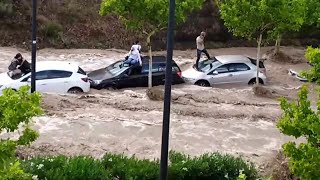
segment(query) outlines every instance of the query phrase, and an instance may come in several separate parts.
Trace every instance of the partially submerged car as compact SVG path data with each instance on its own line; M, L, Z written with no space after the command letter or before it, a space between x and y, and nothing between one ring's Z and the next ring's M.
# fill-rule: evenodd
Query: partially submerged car
M299 80L303 82L308 82L308 79L307 78L302 76L302 75L295 71L291 69L289 69L288 72L288 74L295 77ZM314 80L313 78L311 82L315 82L315 78Z
M59 93L73 93L88 92L90 89L90 84L87 76L85 71L80 68L77 64L73 63L66 62L60 61L43 61L41 62L37 62L36 67L36 91L42 92ZM0 87L0 95L3 89L8 88L15 90L17 90L22 86L28 85L31 86L31 73L23 74L21 76L13 78L10 77L8 72L0 74L0 80L1 78Z
M223 55L219 56L215 56L213 59L209 59L199 62L199 68L195 68L195 66L187 70L182 73L183 78L187 83L191 83L196 85L209 87L210 86L220 85L235 84L252 84L256 83L257 64L257 60L245 56L239 55ZM259 83L264 84L266 83L266 70L263 61L259 60Z
M148 85L149 61L149 57L145 55L142 59L142 66L137 67L131 66L132 67L127 66L123 66L123 60L118 61L104 68L87 73L91 83L91 87L98 90L106 88L118 89L130 87L147 87ZM153 56L152 61L152 86L163 85L165 82L166 56ZM181 71L178 65L172 60L172 84L179 84L184 82L181 77Z

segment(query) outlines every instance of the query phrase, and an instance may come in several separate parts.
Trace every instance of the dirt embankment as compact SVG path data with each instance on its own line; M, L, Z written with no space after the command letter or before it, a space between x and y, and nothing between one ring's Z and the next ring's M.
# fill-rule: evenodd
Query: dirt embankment
M38 1L38 44L40 48L46 48L50 47L59 48L119 48L126 49L131 45L134 40L139 39L144 42L146 38L142 33L133 32L132 30L127 30L120 22L118 18L110 16L106 17L101 17L98 13L100 6L101 0L48 0L44 1ZM178 27L175 36L176 40L175 49L187 49L194 48L194 43L195 39L199 33L204 30L207 32L206 45L209 48L241 46L255 46L255 42L240 40L232 36L227 30L220 17L218 8L213 0L207 0L200 11L191 13L188 19L185 23ZM6 0L9 5L13 5L12 10L6 13L0 12L1 19L0 24L0 46L15 46L30 49L31 41L31 10L32 6L31 1L25 0ZM284 37L283 45L304 45L308 44L319 45L320 33L317 29L308 27L303 29L304 35L297 34L292 37ZM166 48L166 32L161 32L156 35L153 40L153 49L158 50Z

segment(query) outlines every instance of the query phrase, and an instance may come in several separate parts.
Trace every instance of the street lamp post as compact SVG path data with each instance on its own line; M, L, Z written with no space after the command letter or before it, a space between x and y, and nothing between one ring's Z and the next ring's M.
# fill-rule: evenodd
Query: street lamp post
M165 91L164 104L163 117L162 138L161 150L160 171L160 180L167 180L168 170L168 161L169 139L170 116L171 94L172 72L172 68L173 46L174 27L175 21L175 0L169 0L169 10L167 38L167 56L166 63L165 84Z
M36 91L36 83L35 76L36 70L35 72L36 64L36 57L37 43L36 39L37 29L37 10L37 0L33 0L32 9L32 52L31 57L32 55L31 68L31 91L32 93Z

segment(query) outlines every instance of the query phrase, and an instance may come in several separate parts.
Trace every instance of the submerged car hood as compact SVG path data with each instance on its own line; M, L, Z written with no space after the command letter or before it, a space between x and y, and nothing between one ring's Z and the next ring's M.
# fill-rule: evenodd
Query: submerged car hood
M189 68L191 69L187 69L187 70L182 72L182 77L189 78L196 78L200 76L202 76L205 74L202 72L198 71L193 68Z
M102 80L109 79L113 77L112 74L108 73L105 68L101 68L103 69L97 69L99 70L91 71L92 72L88 73L88 77L92 80Z
M5 73L1 73L0 76L0 85L6 85L11 83L15 81L16 80L11 79L8 75L6 71Z

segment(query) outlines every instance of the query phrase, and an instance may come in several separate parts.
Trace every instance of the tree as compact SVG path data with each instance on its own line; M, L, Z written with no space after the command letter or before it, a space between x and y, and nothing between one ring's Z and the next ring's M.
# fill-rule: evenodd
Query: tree
M28 94L29 88L28 86L23 86L20 90L16 92L10 89L5 89L2 96L0 96L0 133L9 137L9 133L18 132L19 136L17 140L9 138L2 138L6 136L1 136L0 143L0 179L27 179L28 175L23 172L20 167L19 163L16 159L15 155L16 147L19 145L28 145L37 139L38 133L31 129L29 126L32 117L39 115L43 112L40 107L41 97L38 93Z
M316 48L308 47L306 51L305 56L308 60L309 62L312 66L309 72L307 71L302 71L301 75L307 78L309 82L315 82L318 84L320 84L320 48Z
M273 12L275 24L274 29L271 33L272 38L270 39L276 39L275 49L275 53L278 54L280 51L280 47L281 39L283 34L293 32L297 32L300 30L306 19L307 5L305 0L280 0L282 1L274 2L275 3L279 3L279 5L273 7L270 12ZM277 6L281 6L283 8L279 9L278 10Z
M149 63L149 88L152 87L152 58L151 37L156 33L162 30L166 29L168 22L169 0L103 0L101 4L100 15L117 15L120 19L126 26L128 28L134 29L138 31L142 31L146 36L146 40L148 45L149 54L150 58ZM201 8L205 0L177 0L176 5L176 12L175 21L178 25L182 23L186 20L188 14L193 11Z
M298 17L298 15L292 15L292 13L302 14L301 13L305 7L305 0L236 0L225 0L223 1L219 1L221 16L224 21L225 26L232 32L235 36L242 37L249 39L257 39L257 67L259 67L259 61L261 58L261 47L263 39L267 40L272 39L277 35L281 33L292 25L296 30L303 22L303 18ZM256 83L259 84L259 68L257 68ZM294 11L299 11L298 13Z
M307 3L307 7L306 20L305 24L308 26L314 26L312 25L319 26L320 26L320 1L318 0L308 0Z
M282 98L280 104L283 114L277 125L278 128L283 134L295 137L296 138L304 138L307 140L305 142L298 145L294 142L288 142L282 146L284 151L285 155L289 157L289 165L290 169L293 174L298 176L302 179L319 179L320 175L320 116L319 112L320 108L320 99L318 99L316 111L312 110L311 103L308 99L308 88L304 85L300 91L298 97L298 103L294 102L290 103L286 99Z

